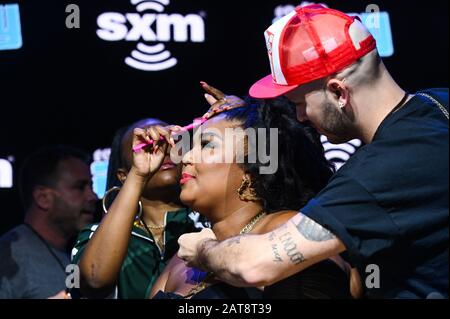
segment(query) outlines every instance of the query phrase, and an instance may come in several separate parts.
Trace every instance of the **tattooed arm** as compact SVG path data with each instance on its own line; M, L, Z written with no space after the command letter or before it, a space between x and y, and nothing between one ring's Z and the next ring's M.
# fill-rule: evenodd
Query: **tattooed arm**
M180 247L179 256L191 265L214 272L219 279L236 286L267 286L286 278L316 263L345 251L343 243L330 232L304 215L298 214L285 224L274 231L263 235L245 235L226 240L220 243L205 236L189 234L180 237Z

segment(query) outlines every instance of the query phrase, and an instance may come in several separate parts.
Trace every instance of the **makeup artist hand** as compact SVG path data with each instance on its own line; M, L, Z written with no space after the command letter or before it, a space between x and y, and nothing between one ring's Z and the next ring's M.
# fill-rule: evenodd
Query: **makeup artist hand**
M202 118L208 119L218 113L235 108L242 107L246 105L245 101L240 98L236 96L230 95L226 95L219 90L211 86L204 82L201 82L202 87L206 92L205 97L207 101L211 106L209 110Z
M163 163L165 158L169 153L169 146L175 147L175 142L172 133L182 130L179 126L169 126L165 127L159 126L153 126L146 129L138 128L134 129L133 146L134 147L144 142L149 142L150 140L157 141L152 145L147 147L137 152L133 152L133 159L132 168L137 175L148 178L159 170Z

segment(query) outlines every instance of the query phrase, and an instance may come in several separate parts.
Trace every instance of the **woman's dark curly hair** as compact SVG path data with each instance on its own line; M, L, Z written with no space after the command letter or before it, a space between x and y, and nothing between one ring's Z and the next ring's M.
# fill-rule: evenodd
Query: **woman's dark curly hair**
M312 198L324 188L335 171L333 164L326 160L323 147L319 135L314 128L305 125L297 121L295 106L285 98L280 98L275 100L259 101L247 98L247 106L230 110L222 113L226 120L240 121L244 130L251 128L255 130L266 129L266 154L270 154L270 143L275 142L270 140L270 128L278 128L278 170L273 174L260 174L260 169L268 164L262 164L257 151L256 158L256 163L250 163L246 160L242 165L245 172L249 174L252 178L254 188L258 197L262 199L264 208L268 213L283 210L299 210ZM255 144L259 147L259 143Z

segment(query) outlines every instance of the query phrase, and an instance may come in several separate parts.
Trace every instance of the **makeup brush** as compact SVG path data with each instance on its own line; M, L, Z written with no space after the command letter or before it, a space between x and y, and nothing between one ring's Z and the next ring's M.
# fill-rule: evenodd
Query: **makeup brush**
M191 130L192 130L200 126L205 122L208 120L205 118L199 118L201 119L197 119L191 124L181 128L182 129L178 132L174 132L173 136L174 135L178 135L181 132L185 132ZM149 142L142 143L134 147L133 146L133 151L136 153L140 151L144 148L150 145L153 145L155 141L154 140L150 140ZM161 137L160 140L164 140L164 137Z

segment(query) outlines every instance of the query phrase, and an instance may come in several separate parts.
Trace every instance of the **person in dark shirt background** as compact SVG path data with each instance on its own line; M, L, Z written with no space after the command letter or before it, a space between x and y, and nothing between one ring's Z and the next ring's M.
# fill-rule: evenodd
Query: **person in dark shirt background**
M81 229L93 221L96 207L97 196L93 193L89 163L89 155L80 150L65 146L48 146L31 155L25 162L21 170L19 180L19 188L24 206L26 211L24 223L4 234L0 239L0 299L23 299L68 298L66 291L66 268L70 263L70 250L76 237Z

